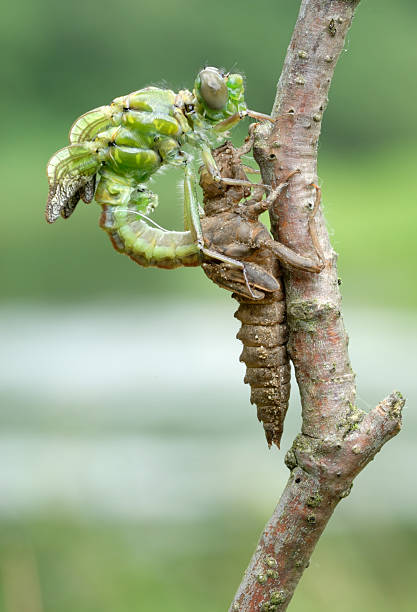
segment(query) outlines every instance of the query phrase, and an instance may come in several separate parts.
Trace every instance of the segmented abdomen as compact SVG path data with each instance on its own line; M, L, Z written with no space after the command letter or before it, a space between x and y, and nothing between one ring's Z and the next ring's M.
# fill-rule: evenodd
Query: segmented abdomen
M139 217L135 208L130 206L124 209L114 206L103 205L103 211L99 225L109 233L112 243L116 250L127 255L138 264L145 267L156 267L168 269L184 266L198 266L201 262L198 248L189 231L180 232L163 230L156 227L152 227Z
M279 447L283 429L283 425L288 406L290 390L290 366L286 348L288 338L286 321L285 302L281 279L278 279L280 286L280 290L268 295L264 299L257 301L252 300L233 294L240 305L234 316L243 323L237 335L244 345L240 360L246 364L246 375L244 381L251 385L251 403L257 405L257 417L263 424L266 437L269 446L274 443Z
M109 235L116 250L127 255L142 266L150 266L168 269L184 266L198 266L201 262L199 247L193 238L190 231L177 232L165 230L159 227L153 227L148 224L150 220L147 216L157 205L157 196L143 186L138 186L134 179L118 175L112 171L103 170L96 192L96 201L102 206L103 210L100 220L100 225Z

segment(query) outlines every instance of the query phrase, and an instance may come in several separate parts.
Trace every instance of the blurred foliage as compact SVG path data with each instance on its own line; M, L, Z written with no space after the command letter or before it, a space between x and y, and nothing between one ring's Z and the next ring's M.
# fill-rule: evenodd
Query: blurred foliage
M28 612L71 612L78 610L85 612L129 612L133 611L208 612L226 610L257 541L260 519L242 521L230 515L214 520L190 524L87 524L59 521L8 522L0 524L2 581L0 588L0 612L13 612L24 609ZM412 612L415 608L416 586L414 578L417 534L412 527L387 525L359 531L326 532L305 573L291 605L292 612L319 612L326 610L369 612ZM22 608L17 606L24 590L34 593L32 604Z
M120 0L116 8L109 0L63 3L45 0L34 3L24 0L19 3L8 3L2 12L1 37L2 55L9 58L2 81L3 86L2 105L10 112L24 111L26 129L30 129L27 119L35 111L59 118L63 137L66 116L69 122L86 110L150 83L165 83L175 88L192 85L195 73L205 63L243 70L247 77L250 105L265 112L270 108L279 71L300 4L291 0L259 0L254 11L245 9L236 0L226 3L214 0L210 4L194 3L193 8L183 0L135 3L130 0ZM337 149L387 144L394 138L401 140L409 138L417 126L417 118L412 106L417 94L417 83L409 72L417 57L417 50L414 43L415 21L415 3L411 0L379 0L377 4L364 0L359 7L354 26L349 34L345 53L337 69L323 142Z
M3 221L6 228L1 241L2 297L9 300L72 300L111 297L141 296L154 292L166 295L171 292L220 296L220 292L209 284L200 270L147 271L114 252L105 234L97 229L99 210L93 203L88 210L82 205L67 224L59 220L53 228L45 226L43 211L47 190L45 170L46 160L66 143L68 127L79 114L147 84L165 84L175 89L192 86L196 71L206 63L243 71L247 78L247 99L251 107L267 113L273 101L275 85L297 13L299 2L260 0L254 12L244 9L238 1L188 4L182 0L143 3L121 0L117 6L107 0L58 4L49 0L31 3L26 0L4 6L0 28L0 49L8 61L3 63L1 109L6 120L3 127L4 140ZM415 4L412 0L380 0L377 6L364 0L360 6L337 69L324 122L320 156L320 174L323 178L323 198L335 246L342 256L340 261L345 297L376 303L417 306L417 290L407 284L414 271L415 250L412 229L416 224L414 167L417 156L410 143L415 139L417 116L411 107L416 96L417 81L409 75L417 54L414 42ZM170 227L181 227L181 205L176 184L182 176L174 171L158 179L155 186L161 195L159 219ZM245 136L242 129L235 137L239 141Z

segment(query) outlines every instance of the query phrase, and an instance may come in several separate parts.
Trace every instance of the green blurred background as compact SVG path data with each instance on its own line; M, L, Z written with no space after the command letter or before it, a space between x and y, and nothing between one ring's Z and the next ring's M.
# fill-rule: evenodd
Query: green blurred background
M268 113L299 5L295 0L260 0L253 7L234 0L190 3L179 0L139 3L129 0L62 3L24 0L3 6L0 32L3 133L2 160L3 227L1 248L0 463L0 610L6 612L212 611L225 610L287 476L282 453L267 450L244 386L231 299L209 283L199 269L168 271L143 269L115 252L98 225L99 207L80 205L70 222L47 226L42 215L47 193L45 166L49 157L66 143L69 126L79 114L147 84L163 84L175 90L192 86L196 72L206 63L244 72L247 79L247 101L251 108ZM351 495L338 510L318 548L289 609L295 612L414 610L416 598L417 500L415 472L417 419L412 411L417 395L415 246L416 210L416 8L414 0L362 0L336 71L323 124L319 164L324 208L339 266L354 368L359 374L358 405L368 408L397 386L409 399L405 429L357 481ZM181 203L177 185L181 175L173 171L155 180L161 207L157 217L168 227L181 227ZM283 444L284 453L299 427L299 401L294 397ZM244 138L246 125L234 135L237 143Z

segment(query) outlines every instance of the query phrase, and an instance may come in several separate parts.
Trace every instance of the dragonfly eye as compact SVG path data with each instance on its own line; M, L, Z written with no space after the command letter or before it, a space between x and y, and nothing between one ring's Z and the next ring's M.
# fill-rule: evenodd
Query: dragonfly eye
M208 67L201 71L199 75L201 84L200 88L201 96L208 107L214 110L219 110L225 107L228 100L228 89L225 82L220 73L216 68Z

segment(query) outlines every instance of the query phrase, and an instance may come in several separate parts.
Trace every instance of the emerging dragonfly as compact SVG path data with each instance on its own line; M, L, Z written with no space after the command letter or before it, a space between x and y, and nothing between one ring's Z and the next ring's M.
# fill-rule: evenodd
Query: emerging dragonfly
M99 225L108 232L116 250L125 253L142 266L173 268L180 266L199 266L204 258L214 258L234 265L245 273L245 268L242 263L205 247L200 219L200 208L196 197L194 172L192 168L193 154L199 153L206 169L216 182L234 185L253 186L249 181L222 178L210 150L223 142L227 131L247 116L260 120L272 120L269 116L248 110L244 98L244 84L241 74L230 74L213 67L207 67L198 73L193 91L181 90L177 94L170 90L153 87L148 87L116 99L109 105L91 110L76 120L69 133L70 145L57 152L50 160L47 167L49 193L46 208L46 220L52 224L60 215L65 219L71 215L80 199L87 203L94 198L104 208ZM184 231L168 231L156 225L148 216L157 206L158 199L145 182L162 167L167 165L184 167Z

